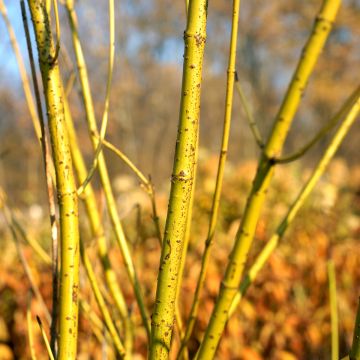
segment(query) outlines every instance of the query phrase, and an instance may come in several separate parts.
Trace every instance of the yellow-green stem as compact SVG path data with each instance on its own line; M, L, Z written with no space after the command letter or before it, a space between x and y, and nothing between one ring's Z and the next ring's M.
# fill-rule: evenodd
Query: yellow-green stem
M197 159L194 165L194 182L191 194L189 209L187 219L186 229L183 248L182 253L181 262L179 272L179 278L177 288L176 302L175 313L176 324L177 324L180 341L180 345L177 357L182 356L186 360L188 359L188 352L183 340L184 340L188 328L187 327L184 334L184 332L179 303L181 291L181 287L185 264L186 262L186 256L190 239L191 231L192 220L193 206L195 196L195 192L197 172ZM195 158L198 159L199 133L198 131L198 135Z
M338 322L337 298L336 283L336 278L335 267L333 261L329 260L327 264L329 284L330 309L331 319L331 360L339 360L339 345Z
M59 326L60 330L58 359L75 359L77 350L79 273L79 240L78 217L78 207L75 183L73 173L69 142L66 130L63 104L61 79L57 61L53 62L55 53L48 16L44 2L39 0L28 0L31 13L35 36L38 50L39 62L41 72L49 125L51 142L55 168L60 219L61 266L60 283L60 297L59 301L60 309Z
M205 334L198 353L198 360L213 358L228 318L228 313L234 297L238 290L249 250L252 243L257 223L274 170L274 159L281 154L284 142L297 109L306 84L329 33L341 0L325 0L316 21L309 39L304 49L300 60L277 116L271 133L261 157L250 195L247 202L240 227L236 235L233 249L229 257L229 261L221 286L220 291Z
M29 345L31 360L35 360L37 359L36 356L34 344L33 329L31 315L31 294L29 294L29 298L28 301L26 314L27 324L27 331L28 335Z
M155 305L152 316L152 325L150 354L149 359L167 359L169 355L171 338L173 329L178 277L181 261L189 209L194 177L194 171L200 111L200 101L202 66L206 35L207 0L194 0L189 3L187 26L184 36L185 48L181 100L179 122L171 184L170 197L161 255Z
M360 360L360 296L359 299L356 318L356 319L354 327L353 339L352 346L349 356L351 360Z
M240 0L234 0L232 12L232 26L229 51L229 57L227 73L227 82L225 104L224 118L221 150L220 152L215 189L213 197L212 206L207 237L205 243L205 249L202 258L200 273L197 284L186 328L185 335L182 342L178 357L180 359L193 330L197 316L200 298L200 294L204 286L207 268L210 258L212 244L217 222L224 174L227 155L232 113L233 95L235 77L236 55L238 32L238 26L240 6Z
M182 281L186 260L186 256L190 239L191 231L192 220L193 206L195 196L195 192L197 173L197 167L198 161L196 160L194 167L194 183L192 189L189 208L183 247L180 267L179 272L179 278L177 286L177 290L175 310L175 316L176 324L178 329L180 344L177 358L180 354L186 360L189 358L187 348L183 346L183 340L185 336L182 319L181 316L179 300L180 300L181 288ZM195 158L198 159L199 143L199 127L198 129L197 142Z

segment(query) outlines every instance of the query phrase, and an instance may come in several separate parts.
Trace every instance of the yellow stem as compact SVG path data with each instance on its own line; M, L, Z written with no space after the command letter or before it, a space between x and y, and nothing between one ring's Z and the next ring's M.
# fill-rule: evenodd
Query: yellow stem
M79 239L78 216L78 205L69 144L65 123L62 88L60 73L57 61L53 62L55 51L51 33L48 15L43 1L37 0L28 0L31 14L38 51L39 61L45 98L55 168L60 219L61 265L60 284L60 310L59 323L60 331L58 360L68 359L76 359L77 348L78 314L79 270Z
M187 226L191 196L194 184L196 154L200 109L200 102L202 67L206 36L207 0L194 0L189 3L187 27L184 36L185 48L180 111L178 131L171 183L170 197L161 255L155 305L152 316L152 328L149 360L167 359L169 355L173 326L180 267L184 255L183 250Z

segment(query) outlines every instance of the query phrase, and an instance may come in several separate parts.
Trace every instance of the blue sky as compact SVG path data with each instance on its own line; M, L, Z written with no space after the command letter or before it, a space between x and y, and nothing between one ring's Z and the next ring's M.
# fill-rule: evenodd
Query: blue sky
M20 78L17 63L11 45L7 30L1 16L0 18L0 79L1 85L5 85L8 86L16 91L20 85ZM7 1L6 4L9 17L16 34L16 36L20 45L22 54L26 59L26 45L24 37L24 32L22 24L20 6L20 2L16 1Z

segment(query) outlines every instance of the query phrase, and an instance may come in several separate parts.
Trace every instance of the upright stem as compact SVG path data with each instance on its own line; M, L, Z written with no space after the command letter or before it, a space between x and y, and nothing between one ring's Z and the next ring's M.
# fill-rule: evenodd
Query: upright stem
M276 117L274 126L261 157L250 195L248 199L240 227L236 235L233 249L229 257L229 262L223 279L218 297L206 332L198 353L198 359L213 359L228 318L228 312L240 283L249 250L253 240L257 223L274 170L274 163L272 159L281 154L284 142L297 109L306 84L331 28L332 23L340 5L340 0L325 0L319 14L316 19L312 33L306 45L279 112Z
M327 266L328 270L329 288L330 305L331 321L331 360L339 360L339 345L338 322L337 300L336 283L336 276L335 269L333 261L329 260Z
M359 299L356 318L354 329L352 347L349 355L350 359L351 360L360 360L360 296Z
M178 356L180 358L183 351L190 337L194 327L197 316L201 291L202 291L205 281L206 272L210 258L211 248L216 227L218 216L224 172L227 155L230 130L233 99L233 94L236 66L236 53L238 33L238 27L240 4L240 0L233 0L232 27L229 52L229 57L227 73L227 81L225 106L222 141L221 149L219 159L217 174L215 189L212 203L212 207L207 237L205 243L205 249L202 258L201 268L187 325L186 330Z
M194 166L194 177L193 182L194 182L191 194L185 234L181 260L179 271L179 278L177 286L176 302L175 307L175 317L176 323L178 330L180 343L179 352L183 356L184 360L188 360L188 354L187 350L183 345L183 340L186 334L184 332L180 309L179 304L181 289L182 280L186 261L186 256L190 239L191 231L193 209L193 205L195 196L195 192L197 173L197 165L198 163L196 159ZM198 159L199 143L199 131L198 131L196 151L195 157Z
M45 126L41 103L41 99L38 84L35 65L31 43L24 0L21 0L21 9L29 57L34 90L41 130L41 143L46 179L50 217L52 246L52 307L51 316L50 339L50 345L54 356L56 356L57 328L58 300L58 232L56 218L56 209L54 197L54 186L51 174L51 167L52 163L51 156L47 134L45 130Z
M155 306L152 317L152 325L150 354L149 359L168 359L173 328L178 277L183 254L182 253L193 185L199 120L202 66L206 34L207 0L194 0L189 3L187 26L184 36L185 48L181 100L179 122L171 184L169 204L161 255Z
M69 143L65 125L61 80L57 61L53 61L55 53L48 16L44 2L39 0L28 0L32 18L37 47L45 97L56 176L60 221L61 262L60 287L60 331L58 359L76 359L77 342L79 274L79 240L78 217L78 207L75 183L72 167L72 162Z

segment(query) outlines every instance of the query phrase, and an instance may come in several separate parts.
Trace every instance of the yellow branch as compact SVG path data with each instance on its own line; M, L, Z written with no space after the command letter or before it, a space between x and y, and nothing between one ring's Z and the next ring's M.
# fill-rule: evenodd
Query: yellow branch
M152 327L150 353L149 359L168 359L173 327L177 290L177 284L179 280L179 272L182 260L187 223L194 182L198 131L200 111L200 99L203 56L206 38L207 0L194 0L189 3L187 27L184 36L185 48L180 113L172 177L168 211L162 248L155 305L152 316Z
M60 308L59 325L60 331L58 360L68 359L76 359L77 348L78 314L79 270L79 239L78 216L78 205L69 144L65 122L61 79L57 61L53 61L56 55L52 38L48 15L44 2L39 0L28 0L31 14L38 51L39 61L45 97L55 169L56 175L60 222L61 263L60 286L60 297L59 302Z

